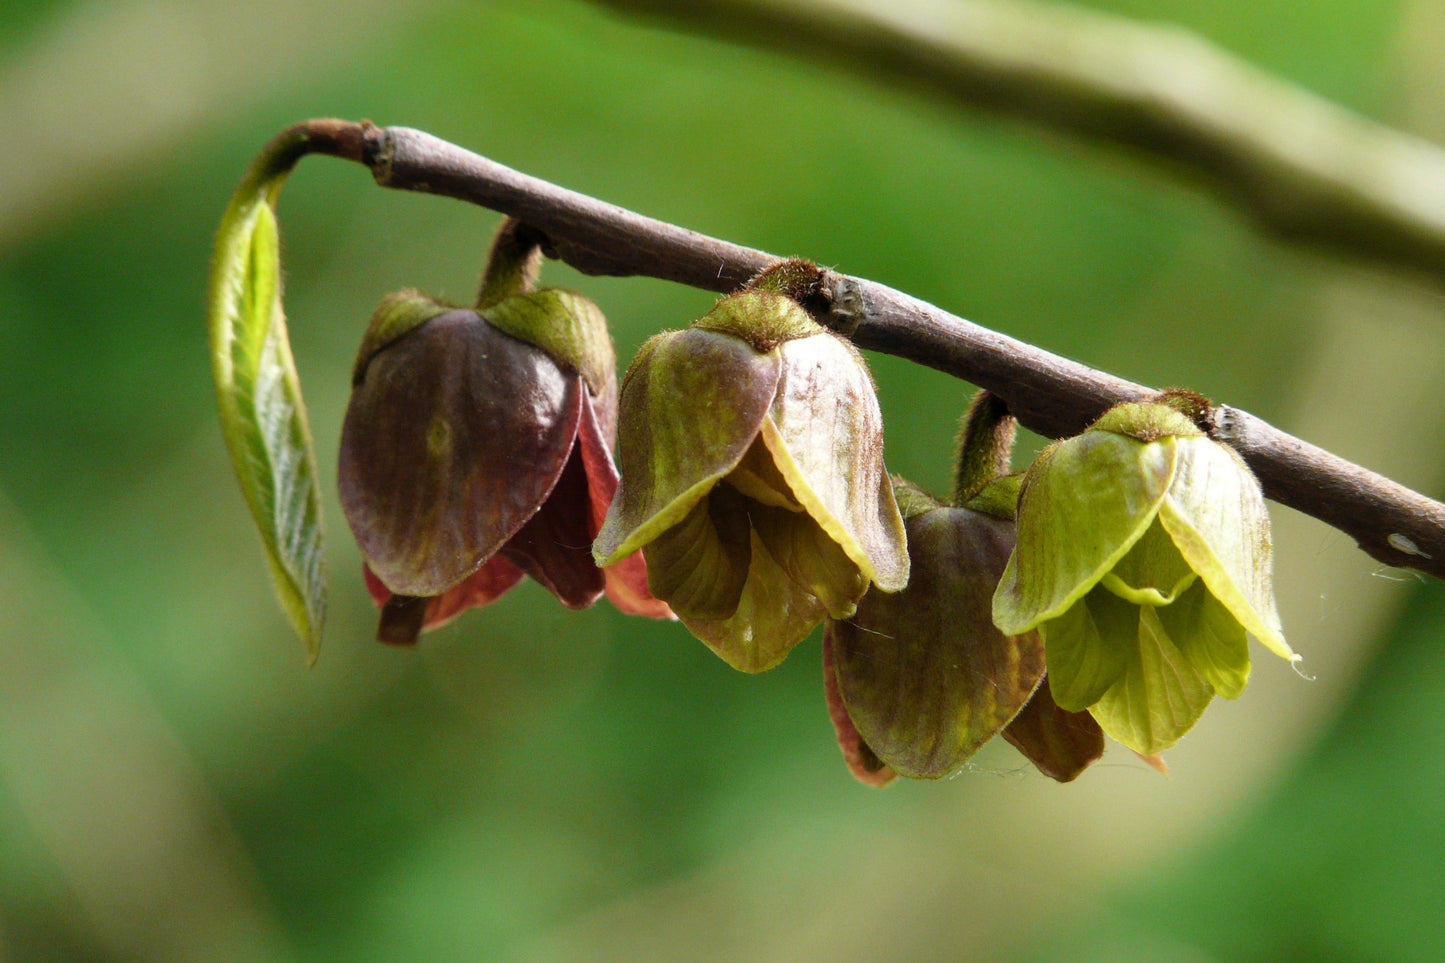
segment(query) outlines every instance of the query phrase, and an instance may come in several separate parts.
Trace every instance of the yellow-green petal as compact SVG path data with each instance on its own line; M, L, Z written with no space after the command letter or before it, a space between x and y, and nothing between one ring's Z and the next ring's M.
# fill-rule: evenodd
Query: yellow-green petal
M1197 580L1197 576L1156 518L1143 535L1102 579L1100 584L1119 597L1138 605L1167 606Z
M665 530L647 546L647 576L649 589L654 597L666 601L679 616L707 619L727 619L735 613L749 572L751 539L744 499L725 485L719 485L693 507L681 522Z
M621 483L594 545L593 554L600 566L613 565L682 520L714 485L740 462L757 435L777 388L781 362L776 351L761 355L742 339L721 333L693 329L657 335L644 346L629 371L619 399L618 456Z
M1135 625L1137 608L1102 589L1095 589L1060 616L1038 626L1045 644L1049 683L1054 699L1061 708L1073 712L1082 711L1093 705L1124 673Z
M1237 452L1208 438L1180 439L1179 467L1167 498L1160 506L1160 520L1186 560L1221 604L1253 635L1277 655L1295 662L1299 658L1284 639L1272 589L1272 552L1268 512L1256 480Z
M1141 755L1152 755L1172 746L1195 724L1213 696L1211 688L1171 640L1159 618L1160 609L1150 606L1137 607L1138 617L1135 643L1129 651L1124 674L1089 710L1107 735Z
M841 619L853 615L859 601L868 589L869 582L842 548L806 513L753 503L749 506L748 515L758 536L768 549L770 555L797 585L823 603L830 618Z
M754 673L773 668L822 621L826 614L824 605L793 582L773 559L754 530L751 536L750 554L751 566L735 612L730 618L717 620L694 618L678 611L679 618L690 632L737 670Z
M820 527L840 546L866 579L885 591L897 591L908 583L908 560L904 526L884 464L882 418L870 377L855 349L827 333L786 342L780 348L783 364L775 398L759 434L795 498Z
M1090 431L1045 449L1028 471L1020 497L1017 521L1018 542L994 596L993 616L998 627L1007 634L1019 634L1064 614L1111 570L1151 525L1173 479L1176 457L1175 438L1170 436L1148 443L1108 431Z
M1246 631L1234 616L1211 594L1203 581L1196 582L1172 604L1159 608L1157 614L1168 634L1183 655L1218 695L1232 699L1242 694L1250 675L1250 661Z

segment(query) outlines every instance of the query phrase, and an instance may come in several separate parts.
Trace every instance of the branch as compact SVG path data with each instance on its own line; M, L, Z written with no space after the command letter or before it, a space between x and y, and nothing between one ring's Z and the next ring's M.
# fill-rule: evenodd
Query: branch
M1363 118L1250 66L1181 28L1149 25L1082 9L1009 0L737 0L599 0L606 6L656 15L709 34L735 36L796 53L800 49L843 66L909 82L933 96L1022 118L1085 138L1134 149L1196 178L1248 215L1266 233L1343 255L1424 272L1436 284L1445 284L1445 149Z
M417 130L315 120L306 126L317 151L363 162L381 186L436 194L474 203L521 220L546 235L545 252L588 274L649 276L721 293L729 292L777 259L772 255L686 230L528 176ZM1114 403L1147 397L1154 390L1087 367L974 324L877 282L829 272L836 304L827 322L861 347L898 356L963 379L1003 398L1020 424L1054 439L1079 433ZM1237 449L1258 476L1267 497L1315 517L1354 537L1364 551L1386 564L1445 578L1445 505L1280 431L1246 412L1221 405L1211 409L1211 435Z

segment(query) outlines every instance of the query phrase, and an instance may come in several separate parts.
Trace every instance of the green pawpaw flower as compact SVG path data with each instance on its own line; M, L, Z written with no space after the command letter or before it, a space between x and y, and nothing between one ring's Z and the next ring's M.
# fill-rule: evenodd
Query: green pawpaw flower
M908 566L903 525L884 466L881 417L870 376L857 350L816 323L798 303L780 292L751 289L725 298L688 330L662 333L643 345L624 380L619 405L620 488L593 547L598 565L614 565L645 546L651 593L666 602L690 630L736 668L754 673L774 666L825 617L847 618L870 585L893 592L907 584Z
M1236 451L1209 438L1184 414L1165 403L1127 403L1110 410L1084 434L1046 447L1025 476L1018 509L1016 545L993 598L993 621L1007 634L1038 630L1044 639L1052 696L1065 711L1089 710L1109 736L1147 757L1173 744L1192 727L1215 694L1234 699L1244 690L1251 668L1246 636L1252 636L1284 659L1299 659L1284 639L1272 592L1270 522L1258 483Z

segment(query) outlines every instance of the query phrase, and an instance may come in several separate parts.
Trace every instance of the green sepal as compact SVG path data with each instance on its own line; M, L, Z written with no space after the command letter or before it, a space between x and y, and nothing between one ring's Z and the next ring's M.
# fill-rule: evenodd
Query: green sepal
M1165 437L1198 437L1204 434L1185 414L1166 404L1143 402L1130 402L1117 405L1110 409L1089 427L1088 431L1107 431L1127 436L1146 443L1155 441Z
M507 297L482 311L483 316L495 327L546 352L551 358L582 375L594 397L603 394L615 380L615 355L605 318L595 303L580 294L562 289L544 289Z
M759 352L768 352L784 342L828 333L799 304L783 294L765 290L746 290L720 299L710 311L691 325L694 329L728 334L746 341Z
M975 495L965 502L963 506L975 511L1005 520L1012 521L1016 519L1018 502L1024 476L1022 473L1007 475L994 479Z
M281 277L278 230L272 206L286 174L300 155L298 135L289 131L262 152L231 199L218 232L209 281L208 322L213 377L216 385L222 430L240 486L262 540L278 601L315 662L327 607L320 492L314 448L281 305Z
M353 367L352 385L360 384L364 379L368 365L378 353L404 335L433 318L454 308L413 290L404 290L386 295L369 321Z

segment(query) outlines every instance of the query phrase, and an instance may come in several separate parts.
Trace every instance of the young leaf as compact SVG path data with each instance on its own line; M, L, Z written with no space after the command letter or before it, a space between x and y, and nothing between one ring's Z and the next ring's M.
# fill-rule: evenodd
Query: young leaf
M277 226L271 205L286 168L277 171L273 158L262 156L235 194L222 221L211 271L209 307L210 348L223 432L241 488L262 537L278 599L315 661L326 607L319 487L315 455L281 308L280 269Z

